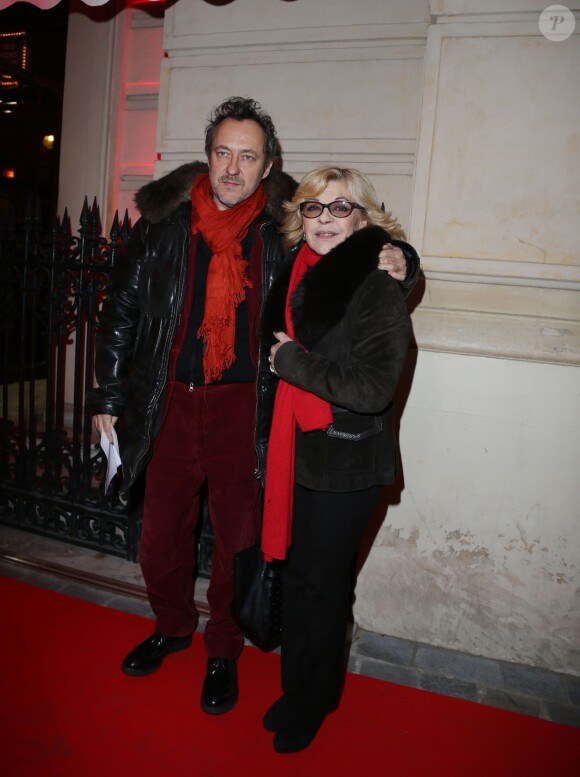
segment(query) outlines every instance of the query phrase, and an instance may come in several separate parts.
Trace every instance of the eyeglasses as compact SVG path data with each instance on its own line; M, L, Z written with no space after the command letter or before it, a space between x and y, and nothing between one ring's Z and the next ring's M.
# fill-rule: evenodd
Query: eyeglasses
M365 210L362 206L347 200L336 200L330 203L324 204L314 200L310 200L301 203L299 208L302 215L307 218L315 218L321 215L326 207L333 217L340 218L348 217L352 213L353 209Z

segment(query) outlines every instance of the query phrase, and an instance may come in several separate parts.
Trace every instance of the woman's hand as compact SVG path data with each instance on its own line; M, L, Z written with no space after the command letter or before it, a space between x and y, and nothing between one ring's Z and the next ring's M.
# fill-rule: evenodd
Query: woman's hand
M379 254L379 263L378 268L389 273L396 281L404 281L407 273L407 264L405 256L403 252L400 248L396 247L389 243L384 245Z
M271 347L269 359L270 365L270 370L276 374L278 374L275 369L274 365L275 355L281 345L287 342L291 342L293 340L284 332L273 332L274 335L278 341Z
M113 442L112 429L119 417L112 416L108 414L98 414L93 417L93 423L99 434L104 431L109 442Z

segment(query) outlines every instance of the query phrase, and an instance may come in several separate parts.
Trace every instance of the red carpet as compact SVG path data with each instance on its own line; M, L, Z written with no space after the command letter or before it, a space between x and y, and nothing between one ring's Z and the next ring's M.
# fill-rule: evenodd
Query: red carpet
M199 698L205 665L202 638L196 635L193 648L169 658L161 671L147 678L128 678L118 668L124 654L151 631L151 621L0 577L2 686L0 725L0 774L11 777L231 777L336 777L367 774L398 777L571 777L580 774L580 730L359 676L348 675L342 707L328 719L310 749L293 755L278 755L272 751L272 736L261 728L261 716L279 694L278 656L246 648L239 662L240 702L228 715L211 717L200 711Z

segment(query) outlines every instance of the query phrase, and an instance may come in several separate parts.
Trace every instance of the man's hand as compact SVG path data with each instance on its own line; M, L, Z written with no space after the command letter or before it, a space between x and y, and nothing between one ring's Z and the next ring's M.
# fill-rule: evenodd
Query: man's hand
M273 332L274 335L278 341L271 347L269 359L270 363L270 370L276 374L278 374L275 369L274 364L275 355L277 351L281 346L283 344L287 342L291 342L292 340L286 333L282 332Z
M388 243L384 245L379 254L379 269L388 272L396 281L404 281L407 273L407 262L403 250Z
M99 434L104 431L109 442L113 442L112 429L118 418L107 414L100 414L93 416L93 423Z

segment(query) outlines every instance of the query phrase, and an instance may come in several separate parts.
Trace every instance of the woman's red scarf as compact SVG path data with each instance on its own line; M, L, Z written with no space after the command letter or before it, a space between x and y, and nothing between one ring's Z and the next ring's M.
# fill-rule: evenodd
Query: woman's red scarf
M205 384L221 379L224 370L230 367L235 358L234 348L235 338L235 309L245 297L245 288L252 285L246 274L247 263L242 256L241 242L247 233L249 226L266 205L266 198L261 184L251 197L232 208L220 211L215 204L208 174L203 174L195 178L191 192L192 211L191 216L192 234L201 233L212 253L207 279L204 317L197 334L206 344L203 362Z
M267 475L265 491L261 546L267 561L285 558L287 549L292 544L292 529L296 423L302 432L326 428L333 422L333 414L329 403L317 396L280 379L276 394L267 457ZM308 268L313 267L321 257L304 244L297 256L292 270L285 308L286 330L291 339L296 340L291 311L291 298Z

